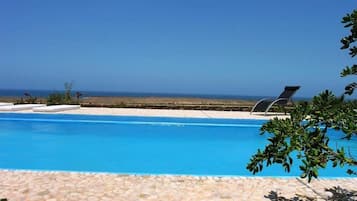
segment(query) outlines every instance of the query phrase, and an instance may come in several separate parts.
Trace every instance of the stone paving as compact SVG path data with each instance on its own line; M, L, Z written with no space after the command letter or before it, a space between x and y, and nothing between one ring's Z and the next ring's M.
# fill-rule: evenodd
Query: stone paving
M171 175L153 176L125 175L97 173L50 172L0 170L0 198L6 198L10 201L75 201L83 200L88 201L109 201L113 200L122 201L139 201L143 200L152 201L202 201L255 200L329 200L342 200L341 197L347 197L347 200L357 200L356 189L357 191L357 178L347 179L325 179L315 180L309 184L304 180L296 178L278 178L242 177L170 176Z

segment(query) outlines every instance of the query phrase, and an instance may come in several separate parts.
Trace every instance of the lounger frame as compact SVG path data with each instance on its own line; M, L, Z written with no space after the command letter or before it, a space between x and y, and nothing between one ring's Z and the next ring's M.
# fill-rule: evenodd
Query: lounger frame
M267 114L267 113L274 104L280 101L284 100L288 102L290 100L287 98L280 98L276 99L270 103L266 110L264 112L265 117ZM255 104L250 112L250 114L252 114L255 108L262 102L266 100L269 100L269 98L264 98L260 100Z
M271 108L271 107L280 102L280 105L284 106L288 104L290 102L292 102L292 97L295 93L300 87L301 86L286 86L284 90L278 98L274 99L264 98L257 101L250 112L251 115L257 107L259 105L263 102L266 101L270 101L266 104L268 104L264 111L260 111L260 112L264 112L265 117ZM263 109L265 108L260 108ZM282 102L284 103L281 103Z

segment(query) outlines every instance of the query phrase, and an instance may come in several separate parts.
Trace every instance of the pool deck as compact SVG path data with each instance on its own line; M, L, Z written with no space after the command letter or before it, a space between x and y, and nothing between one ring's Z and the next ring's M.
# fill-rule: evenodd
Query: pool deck
M81 200L90 201L135 201L139 200L156 201L201 201L258 200L285 200L283 201L303 200L328 200L328 198L346 196L351 198L345 200L356 200L357 196L356 191L357 179L324 179L314 180L309 184L306 180L302 180L297 178L278 178L230 177L184 176L173 176L167 175L157 176L153 175L147 176L95 173L52 172L18 171L0 170L0 197L6 197L10 201L21 201L28 200L39 201L43 200L48 201L77 201ZM342 200L340 199L330 199L333 200Z
M232 111L219 111L197 110L180 110L158 109L148 109L126 108L114 108L84 107L79 108L81 109L70 110L59 112L53 112L51 113L60 114L71 114L94 115L105 115L128 116L139 116L162 117L170 117L193 118L215 118L238 119L269 119L275 117L282 118L286 118L289 116L282 114L270 113L266 116L263 115L263 113L255 113L251 115L250 112ZM21 111L16 111L16 113L43 113L50 114L51 112L33 112L32 110L25 110Z
M0 170L0 198L6 198L10 201L41 201L77 201L81 200L92 201L106 200L131 201L144 200L151 201L180 201L191 200L196 201L261 200L326 200L330 198L336 198L330 200L341 200L341 196L347 197L351 200L357 200L357 178L320 179L310 182L297 178L273 178L251 177L225 177L203 176L143 175L130 175L95 173L63 172L31 171L7 170ZM265 116L261 115L251 115L247 112L232 112L185 110L121 109L99 108L80 108L82 109L60 112L55 112L62 114L120 115L125 116L146 116L179 117L247 119L268 119L274 117L274 115ZM32 113L32 111L22 111L16 113ZM279 118L287 118L283 115L278 115Z

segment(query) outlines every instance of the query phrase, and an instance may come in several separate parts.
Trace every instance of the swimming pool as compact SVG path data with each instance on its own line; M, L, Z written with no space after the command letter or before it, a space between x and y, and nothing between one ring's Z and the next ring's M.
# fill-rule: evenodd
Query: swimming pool
M0 115L0 169L16 169L78 171L123 173L138 174L178 174L201 175L223 175L253 176L250 172L245 169L250 158L258 148L263 148L266 143L266 136L259 135L259 129L264 121L258 120L211 119L185 118L130 117L108 116L45 114L21 114L9 113ZM300 174L297 163L288 175L280 166L274 166L267 168L256 176L296 176ZM357 153L357 142L355 138L350 141L340 140L337 132L331 132L331 144L336 143L350 147L353 154ZM336 169L328 168L320 172L320 176L331 177L348 177L344 169Z

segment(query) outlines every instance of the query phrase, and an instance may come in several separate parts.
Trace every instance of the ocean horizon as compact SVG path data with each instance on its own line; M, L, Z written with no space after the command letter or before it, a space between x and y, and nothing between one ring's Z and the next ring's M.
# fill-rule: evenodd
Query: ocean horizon
M253 96L247 95L215 94L202 94L180 93L160 93L138 92L129 92L107 91L97 91L83 90L85 91L77 90L72 90L72 93L80 92L82 95L82 97L157 97L180 98L193 98L216 99L227 99L254 100L258 100L264 98L274 98L277 96ZM42 90L20 89L0 89L0 97L23 97L25 93L27 93L34 97L45 98L43 97L48 97L49 94L54 93L63 93L65 90ZM309 100L312 98L302 97L295 97L294 100Z

